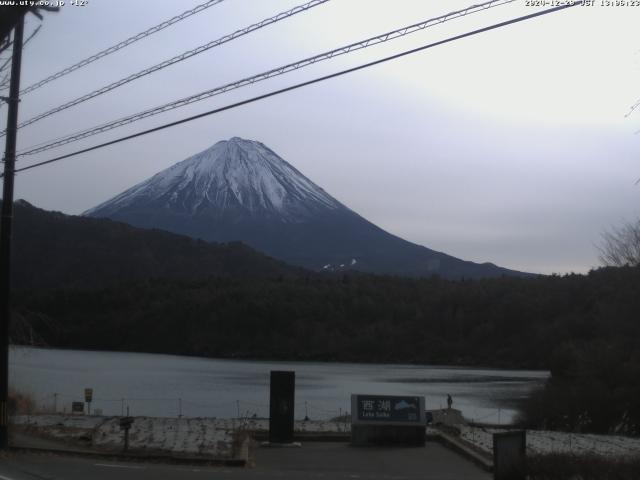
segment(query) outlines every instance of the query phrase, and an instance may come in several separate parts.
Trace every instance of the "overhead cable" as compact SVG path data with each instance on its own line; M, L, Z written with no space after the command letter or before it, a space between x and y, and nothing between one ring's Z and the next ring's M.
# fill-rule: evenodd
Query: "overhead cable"
M85 153L96 150L155 132L238 107L317 83L371 67L380 64L451 42L503 27L567 9L582 4L580 2L566 4L505 21L455 36L364 64L290 86L228 105L139 132L96 145L40 162L16 169L15 172L20 172L32 169Z
M27 45L38 33L42 26L43 25L38 25L32 33L24 40L23 44L23 48L27 46ZM9 65L12 59L12 56L9 56L5 62L1 65L0 66L0 73Z
M635 104L631 106L629 111L625 116L625 117L629 117L636 109L640 108L640 100L638 100Z
M65 103L20 123L17 128L21 128L34 123L40 120L106 93L140 78L158 71L228 42L257 30L313 8L330 0L312 0L288 10L241 29L176 56L112 83Z
M160 23L144 31L130 37L118 43L74 64L35 83L23 89L19 94L23 95L39 88L74 71L128 46L140 40L156 33L172 25L203 11L224 1L225 0L208 0L208 1L171 18Z
M262 81L342 55L405 36L454 19L491 8L511 3L518 0L494 0L475 5L418 23L375 36L279 67L236 81L174 101L94 127L38 145L34 145L19 153L18 156L31 155L73 142L159 114L197 102L226 92Z

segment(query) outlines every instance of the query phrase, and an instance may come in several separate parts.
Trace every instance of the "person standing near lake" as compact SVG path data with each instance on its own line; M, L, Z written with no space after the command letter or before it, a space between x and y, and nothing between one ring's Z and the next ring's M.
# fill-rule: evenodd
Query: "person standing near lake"
M452 398L450 394L447 394L447 401L448 409L450 410L452 408L452 404L453 402Z

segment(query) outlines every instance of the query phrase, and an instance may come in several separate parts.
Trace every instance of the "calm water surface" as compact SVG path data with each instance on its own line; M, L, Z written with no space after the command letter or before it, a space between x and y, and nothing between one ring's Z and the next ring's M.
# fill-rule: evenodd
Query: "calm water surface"
M509 423L517 413L516 404L548 377L548 372L403 365L225 360L150 354L45 349L26 347L12 347L10 353L10 383L13 389L31 393L39 406L45 409L70 412L71 401L83 401L85 387L93 387L92 411L101 410L104 415L121 415L128 407L132 415L164 416L223 417L246 415L268 416L269 392L269 371L274 370L292 370L296 372L296 418L327 419L349 410L351 393L425 396L427 409L446 407L446 394L452 394L455 408L461 409L466 418L493 423Z

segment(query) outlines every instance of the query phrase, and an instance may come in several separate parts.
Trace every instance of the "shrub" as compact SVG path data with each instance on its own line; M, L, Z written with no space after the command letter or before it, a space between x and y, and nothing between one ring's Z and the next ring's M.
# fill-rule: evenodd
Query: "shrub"
M35 412L35 407L36 403L31 394L10 390L8 398L8 412L9 416L21 414L31 414Z
M529 456L527 460L528 480L564 480L568 479L577 480L637 480L640 476L640 456L634 457L622 457L610 458L597 455L550 454Z

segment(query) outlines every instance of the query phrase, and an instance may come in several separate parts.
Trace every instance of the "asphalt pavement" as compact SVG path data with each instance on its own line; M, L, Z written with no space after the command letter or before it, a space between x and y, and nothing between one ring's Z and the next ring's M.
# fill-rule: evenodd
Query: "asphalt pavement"
M227 479L233 480L256 479L264 480L321 479L411 480L415 479L436 480L490 480L492 476L479 468L470 461L435 442L429 442L423 447L402 448L366 447L354 447L342 442L323 443L319 442L306 442L299 448L256 448L253 454L254 465L246 467L216 467L138 462L113 461L106 458L14 451L0 455L0 480L147 480L166 479L170 480Z

